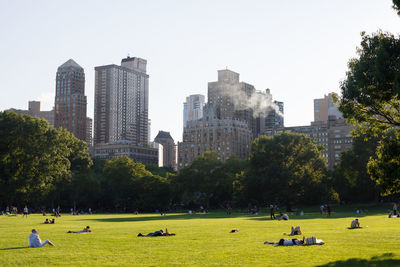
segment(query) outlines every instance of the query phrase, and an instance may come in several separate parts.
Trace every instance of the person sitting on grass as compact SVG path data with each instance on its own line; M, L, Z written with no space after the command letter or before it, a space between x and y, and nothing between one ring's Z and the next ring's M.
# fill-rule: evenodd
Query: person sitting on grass
M146 235L144 235L140 233L136 236L141 237L148 237L165 236L174 236L177 234L173 233L169 233L168 229L166 227L165 231L165 233L162 229Z
M50 224L55 224L55 220L54 217L51 221L50 219Z
M281 219L285 220L289 220L289 216L287 214L283 214L281 211L279 216L278 216L280 221Z
M92 231L90 230L90 226L85 226L87 227L80 231L69 231L66 233L91 233Z
M291 227L291 231L290 235L302 235L302 233L300 229L300 226L296 226L295 229L292 225Z
M37 229L32 229L32 233L30 234L28 240L29 238L29 247L35 247L33 248L42 247L47 244L48 244L52 246L56 246L51 242L52 241L46 240L43 242L41 242L41 240L37 231L35 230Z
M360 224L358 218L357 218L351 222L351 223L350 229L363 228L359 226L361 225Z
M46 218L46 220L41 224L49 224L50 222L48 218Z

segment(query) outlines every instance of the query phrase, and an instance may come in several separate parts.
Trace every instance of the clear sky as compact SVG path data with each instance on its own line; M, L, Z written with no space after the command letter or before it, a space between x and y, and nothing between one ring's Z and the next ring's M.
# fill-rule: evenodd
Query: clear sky
M391 6L391 0L258 0L212 0L108 1L96 0L46 1L36 0L16 1L0 0L0 110L11 108L27 109L28 100L42 100L42 110L49 110L54 106L55 74L59 65L72 58L86 70L86 93L88 101L88 116L93 117L94 95L94 67L109 64L120 64L121 59L128 55L147 59L150 91L149 114L153 139L159 130L170 131L175 141L182 139L182 109L186 96L199 93L207 96L207 82L217 80L217 70L227 68L241 74L241 80L254 85L259 91L270 87L274 100L284 101L285 107L285 126L308 125L313 119L313 99L322 97L329 92L339 92L339 82L345 78L348 60L355 55L356 47L360 44L360 31L370 33L380 29L394 33L400 33L400 20Z

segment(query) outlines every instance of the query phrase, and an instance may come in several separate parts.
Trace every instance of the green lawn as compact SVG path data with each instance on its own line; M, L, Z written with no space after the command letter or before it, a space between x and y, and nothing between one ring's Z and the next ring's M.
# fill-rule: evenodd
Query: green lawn
M348 230L351 219L355 217L354 207L336 208L331 218L318 214L318 207L306 211L306 216L292 216L289 221L272 221L266 218L266 209L262 215L249 215L235 212L229 216L222 212L212 212L208 214L169 214L165 217L155 214L132 215L128 214L106 214L73 216L66 214L56 220L56 225L39 224L46 218L40 215L30 215L27 220L20 215L16 217L0 216L0 266L130 266L134 265L153 266L192 265L263 266L400 266L400 218L388 218L385 212L389 206L371 207L366 215L359 215L362 229ZM262 244L266 241L277 241L290 231L290 225L300 225L306 237L315 236L325 241L325 245L318 246L276 247ZM27 248L29 235L33 227L39 231L42 240L50 239L57 247L46 246L42 248ZM140 238L135 236L140 232L146 234L165 227L178 235L169 237ZM67 234L67 230L80 230L88 224L94 232L89 234ZM241 231L237 233L228 233L233 228L237 228Z

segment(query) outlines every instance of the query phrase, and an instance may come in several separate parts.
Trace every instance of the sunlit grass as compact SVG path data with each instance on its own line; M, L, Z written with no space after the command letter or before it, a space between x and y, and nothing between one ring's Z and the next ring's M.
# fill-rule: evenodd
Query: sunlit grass
M371 211L367 214L359 217L363 229L355 230L347 230L351 220L355 215L353 208L334 213L331 219L316 212L312 213L306 211L306 215L302 217L292 215L289 221L272 221L267 218L266 210L262 215L249 215L235 212L229 217L223 212L212 212L208 214L169 214L164 217L157 214L143 214L139 215L123 214L87 215L73 216L66 214L56 220L56 225L39 224L46 218L40 215L31 215L27 218L0 216L0 266L105 266L109 265L120 266L142 265L147 266L192 265L221 265L232 266L236 265L281 266L313 266L331 264L327 266L367 266L371 264L400 266L400 218L388 219L384 208L380 208L380 213ZM306 237L313 236L324 240L326 244L321 246L277 247L262 244L265 240L277 242L280 238L288 237L283 233L289 233L291 226L300 225ZM57 247L27 248L28 237L33 227L39 231L42 240L50 239ZM169 237L138 238L138 232L146 234L166 227L178 235ZM67 230L80 230L88 224L94 232L89 234L67 234ZM239 233L228 233L232 228L239 228Z

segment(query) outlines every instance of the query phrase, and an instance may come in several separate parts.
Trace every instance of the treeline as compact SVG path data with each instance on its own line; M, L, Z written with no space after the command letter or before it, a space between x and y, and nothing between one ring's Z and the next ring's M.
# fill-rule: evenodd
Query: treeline
M301 134L285 133L271 137L261 136L252 142L250 159L242 161L233 156L225 162L218 160L216 152L207 152L200 156L189 166L177 173L157 166L145 166L126 157L122 157L107 161L89 158L85 143L66 131L51 128L45 120L9 112L0 112L0 204L2 208L13 205L20 206L26 205L39 209L43 207L51 208L59 206L66 211L71 208L84 209L90 208L105 211L122 212L163 210L189 208L195 209L201 206L208 208L220 208L229 205L244 207L251 205L264 206L268 203L277 203L290 209L292 206L323 203L354 202L377 200L380 195L380 190L367 171L367 163L374 154L378 143L377 139L371 139L367 142L360 138L356 138L352 149L343 153L339 163L333 173L328 172L326 161L322 156L323 147L319 147L309 138Z

